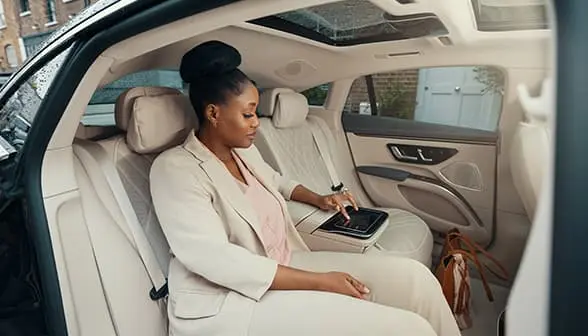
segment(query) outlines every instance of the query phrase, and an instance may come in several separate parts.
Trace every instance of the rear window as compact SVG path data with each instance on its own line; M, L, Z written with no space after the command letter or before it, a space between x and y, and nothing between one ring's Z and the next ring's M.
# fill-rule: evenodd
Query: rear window
M253 23L336 46L345 46L365 43L408 39L426 36L444 35L448 33L447 29L434 14L426 13L399 16L391 15L369 1L365 0L346 0L287 12L250 21Z
M307 99L309 105L314 106L323 106L326 100L329 90L329 84L324 84L306 90L301 92Z
M86 110L82 123L89 126L110 126L115 125L114 111L117 98L125 91L130 88L144 86L160 86L174 88L184 92L184 84L178 70L159 69L139 72L127 75L97 90L93 95Z

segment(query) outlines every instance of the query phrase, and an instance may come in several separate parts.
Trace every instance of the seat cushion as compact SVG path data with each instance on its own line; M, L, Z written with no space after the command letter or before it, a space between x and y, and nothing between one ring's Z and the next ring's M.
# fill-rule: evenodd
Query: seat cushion
M413 259L418 261L427 266L431 266L431 254L433 247L433 238L429 228L424 221L417 216L411 213L401 209L379 208L379 210L386 211L389 215L389 224L376 244L365 253L389 254Z

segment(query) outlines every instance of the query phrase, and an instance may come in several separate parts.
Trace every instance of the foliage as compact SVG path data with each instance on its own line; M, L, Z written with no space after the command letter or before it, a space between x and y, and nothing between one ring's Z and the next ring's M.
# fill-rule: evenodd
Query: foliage
M485 85L485 87L483 90L483 95L489 92L502 94L503 92L505 80L504 73L499 69L495 67L489 66L476 66L473 71L477 74L476 75L475 79L481 83Z
M378 104L379 114L383 116L387 116L404 119L412 119L414 114L415 104L414 89L412 90L407 89L402 83L392 83L391 84L378 90Z
M301 92L308 100L309 105L320 106L324 105L324 103L327 97L328 93L328 85L320 85Z

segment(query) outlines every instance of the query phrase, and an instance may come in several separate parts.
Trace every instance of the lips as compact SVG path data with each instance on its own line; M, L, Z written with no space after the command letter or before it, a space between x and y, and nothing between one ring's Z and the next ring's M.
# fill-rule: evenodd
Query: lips
M251 133L246 136L251 139L255 138L257 133L255 132L253 133Z

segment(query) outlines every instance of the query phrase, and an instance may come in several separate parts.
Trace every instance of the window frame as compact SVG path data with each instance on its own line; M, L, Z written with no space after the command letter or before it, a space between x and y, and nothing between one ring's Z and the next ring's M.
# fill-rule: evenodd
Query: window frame
M19 64L18 59L18 57L15 46L11 44L6 44L4 47L4 51L6 55L6 60L10 68L13 69L17 68ZM11 59L10 55L14 55L13 56L14 63L11 63Z
M57 23L57 16L56 1L54 0L46 0L46 9L47 21L46 25L54 24Z

